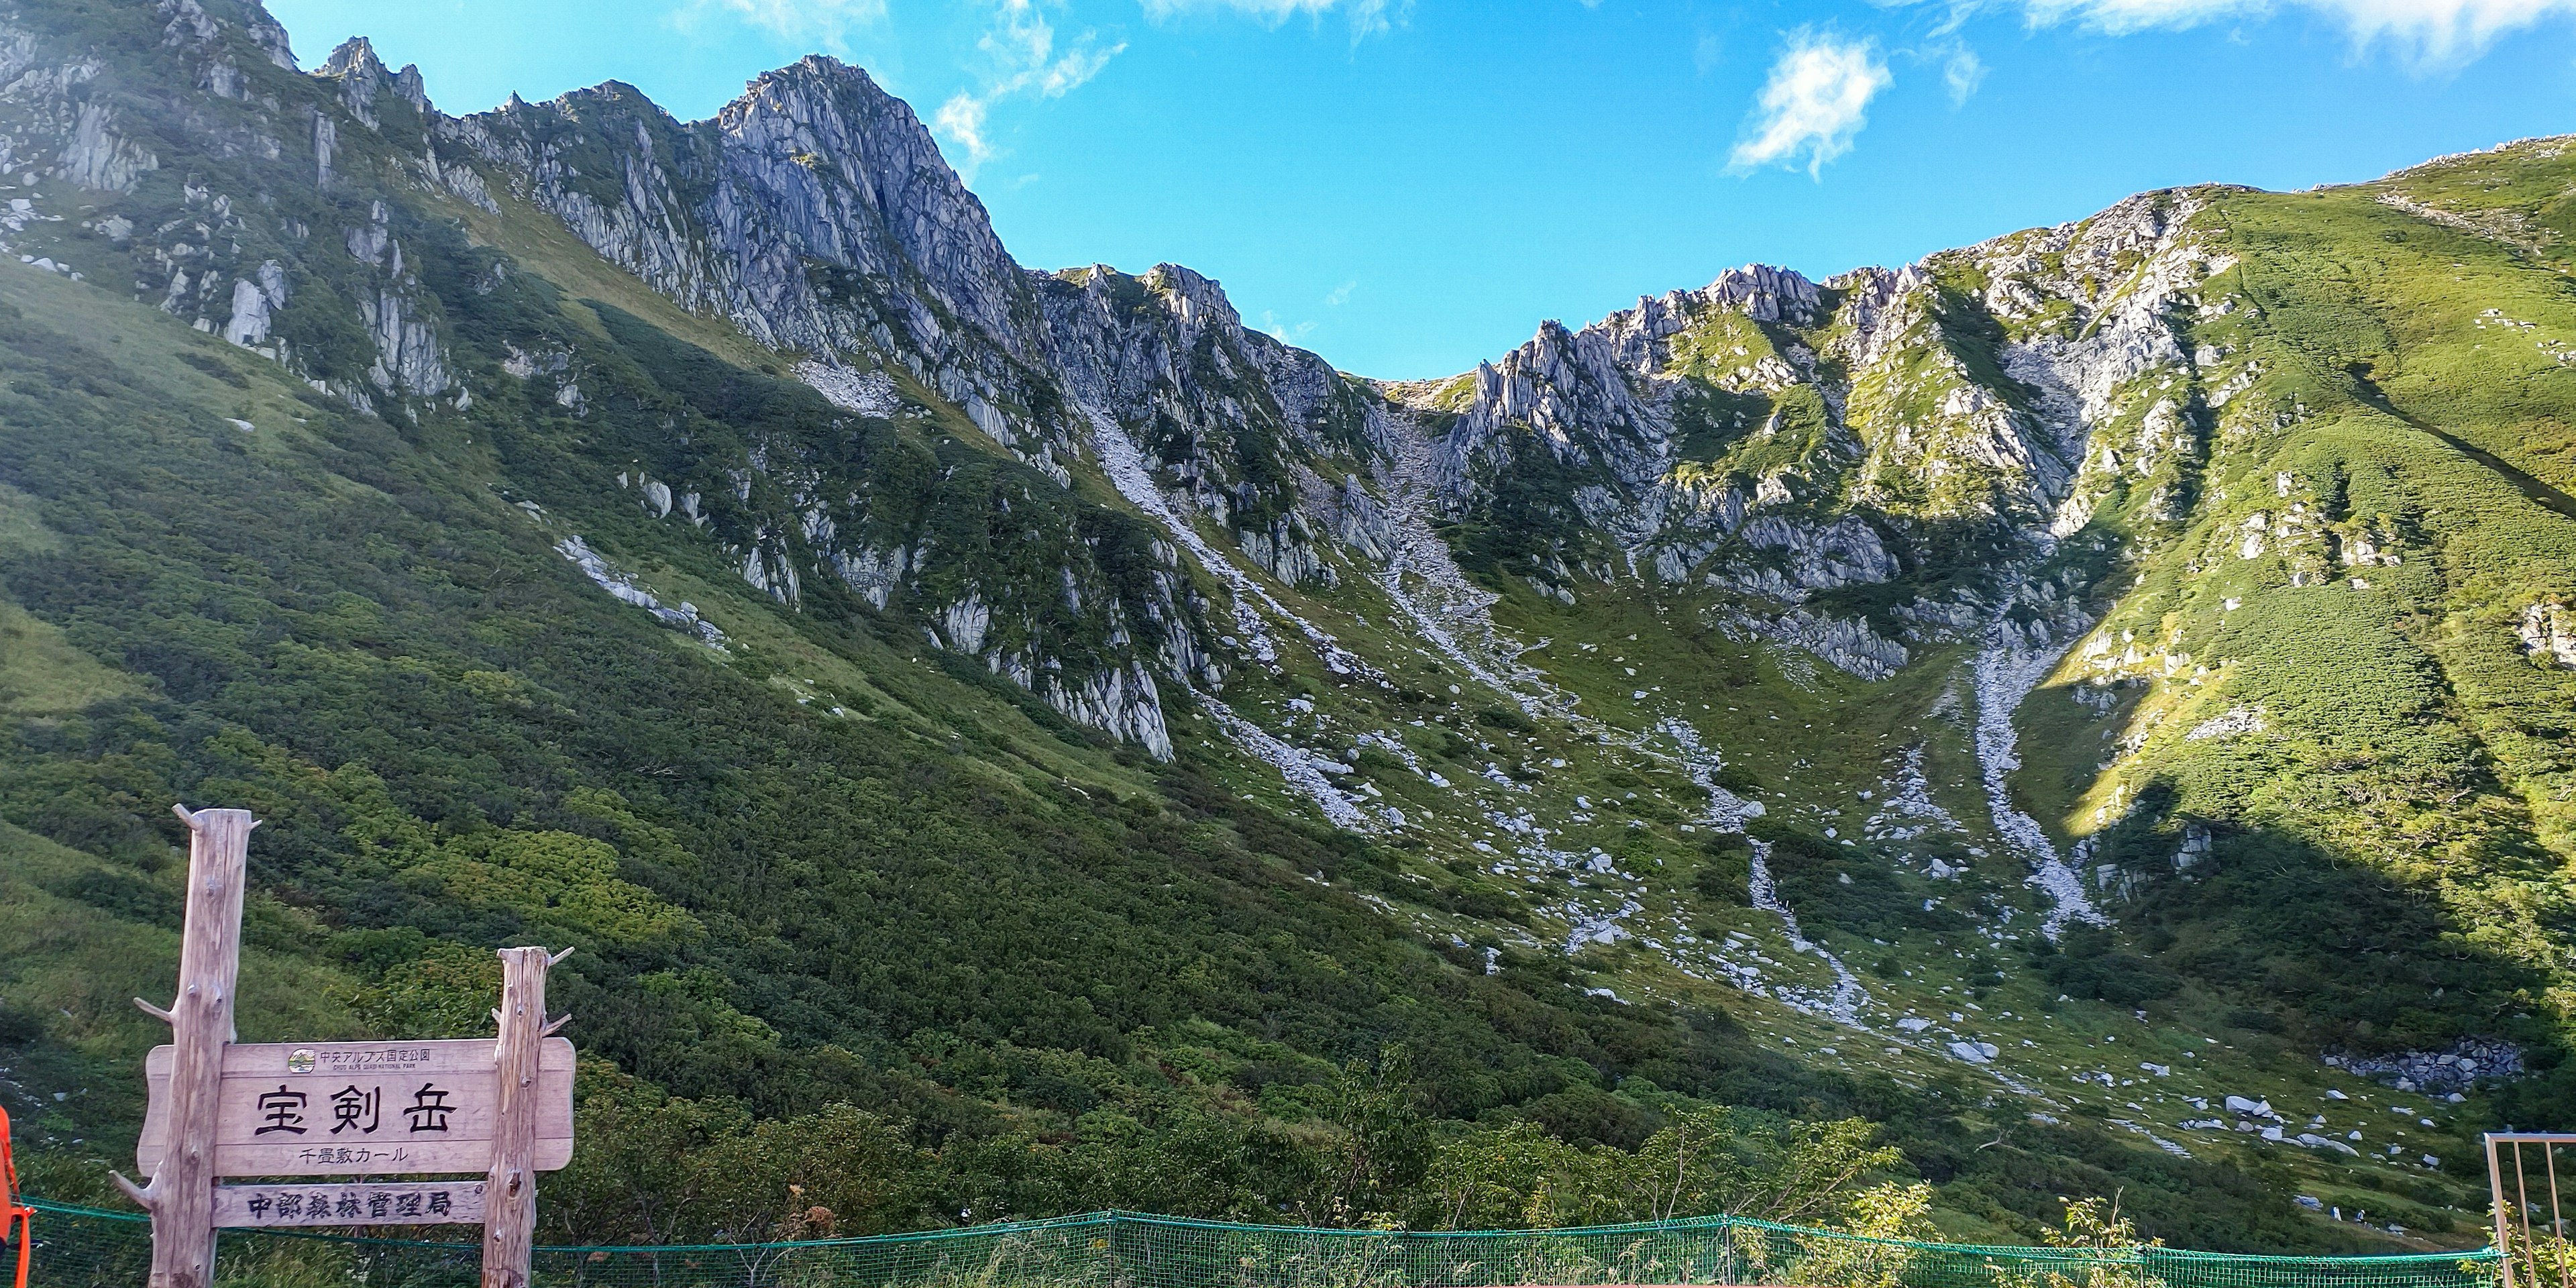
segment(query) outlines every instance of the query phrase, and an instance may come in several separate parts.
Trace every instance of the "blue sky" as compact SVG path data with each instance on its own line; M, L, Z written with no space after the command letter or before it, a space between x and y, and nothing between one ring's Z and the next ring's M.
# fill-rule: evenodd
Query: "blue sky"
M620 78L690 120L710 115L760 71L817 50L864 65L930 121L1018 259L1031 265L1184 263L1221 280L1245 318L1360 374L1401 379L1452 373L1522 342L1545 317L1579 325L1646 294L1703 284L1723 268L1758 259L1821 276L2087 214L2135 190L2209 180L2283 189L2367 178L2432 156L2535 134L2576 132L2576 0L1919 0L1720 3L1707 0L549 0L271 0L308 67L348 34L368 34L389 64L419 63L437 105L459 113Z

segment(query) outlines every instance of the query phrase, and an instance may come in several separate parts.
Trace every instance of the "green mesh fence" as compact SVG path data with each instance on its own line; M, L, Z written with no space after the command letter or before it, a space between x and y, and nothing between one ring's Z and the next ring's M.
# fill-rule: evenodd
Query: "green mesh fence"
M1787 1284L1856 1288L2493 1288L2497 1259L2492 1249L2444 1254L2334 1257L2254 1256L2153 1249L2118 1252L1887 1241L1724 1216L1616 1226L1524 1231L1392 1232L1241 1225L1113 1212L919 1234L790 1243L673 1247L539 1247L532 1268L539 1288L1496 1288L1507 1285ZM479 1244L272 1231L226 1231L219 1241L217 1284L233 1288L469 1288L479 1278ZM38 1202L34 1288L131 1288L146 1279L150 1236L143 1216Z

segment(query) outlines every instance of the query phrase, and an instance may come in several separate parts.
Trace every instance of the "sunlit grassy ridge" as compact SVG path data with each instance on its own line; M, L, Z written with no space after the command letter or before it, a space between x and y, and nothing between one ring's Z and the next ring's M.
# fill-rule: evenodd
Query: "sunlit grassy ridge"
M2565 752L2546 743L2576 690L2565 673L2527 660L2513 626L2527 605L2563 599L2576 558L2576 524L2555 510L2553 484L2500 471L2450 439L2542 462L2567 440L2556 406L2576 385L2526 330L2487 324L2498 315L2547 327L2566 315L2567 286L2504 247L2382 205L2365 189L2304 196L2227 195L2212 207L2241 256L2230 283L2252 306L2229 332L2262 376L2223 410L2203 486L2210 499L2101 627L2102 656L2146 654L2137 665L2069 663L2069 675L2153 677L2143 705L2125 714L2140 753L2084 788L2064 812L2070 832L2087 832L2146 793L2170 792L2172 814L2249 821L2304 838L2449 905L2465 942L2543 973L2530 987L2554 989L2565 940ZM2232 708L2261 713L2261 737L2191 736ZM2459 1002L2432 1008L2460 1018Z

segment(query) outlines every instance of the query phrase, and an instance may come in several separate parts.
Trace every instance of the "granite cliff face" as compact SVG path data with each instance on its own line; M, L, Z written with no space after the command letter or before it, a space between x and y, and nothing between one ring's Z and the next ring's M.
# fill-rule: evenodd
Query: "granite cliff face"
M1313 463L1365 448L1371 406L1363 391L1312 356L1246 330L1213 281L1168 264L1137 278L1100 266L1049 275L1014 264L916 116L859 70L819 56L762 77L712 121L682 125L620 85L440 123L437 136L487 170L492 182L558 217L578 238L686 308L727 318L764 345L804 355L810 381L861 415L901 406L895 388L954 407L981 434L1063 488L1103 434L1127 437L1150 455L1154 486L1232 536L1241 556L1284 583L1332 580L1306 501ZM1059 703L1068 714L1167 754L1153 674L1123 657L1111 682ZM780 566L818 561L856 570L877 606L918 556L892 551L804 553L773 549ZM1160 654L1165 683L1216 684L1215 640L1182 632ZM962 623L984 621L1009 592L977 584L930 616ZM987 658L1015 679L1060 669L1065 657ZM1158 632L1186 616L1169 595L1141 607ZM941 629L941 643L977 653L985 630ZM1107 637L1138 633L1147 623L1106 619L1092 624ZM860 386L884 390L882 401L851 398ZM1099 599L1093 615L1127 606Z

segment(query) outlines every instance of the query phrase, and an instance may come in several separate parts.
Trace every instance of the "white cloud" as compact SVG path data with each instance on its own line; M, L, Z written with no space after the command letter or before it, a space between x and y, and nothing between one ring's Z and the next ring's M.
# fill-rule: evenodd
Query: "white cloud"
M1042 97L1058 97L1092 78L1126 46L1122 43L1102 50L1094 45L1092 33L1087 32L1060 55L1055 52L1055 32L1031 0L1004 0L998 24L979 39L978 47L994 59L1005 74L989 89L991 94L1033 92Z
M877 23L886 16L886 0L691 0L672 15L679 28L691 31L711 17L727 18L757 27L793 42L818 42L835 52L843 52L850 31Z
M2384 39L2425 64L2455 63L2479 54L2500 34L2553 17L2576 14L2576 0L2018 0L2034 24L2074 21L2114 34L2157 28L2181 28L2224 19L2262 17L2284 7L2308 10L2343 24L2362 45Z
M1281 323L1274 312L1265 309L1261 316L1261 329L1283 343L1295 343L1313 330L1316 324L1310 320L1290 325Z
M1059 53L1054 29L1032 0L1003 0L994 26L979 39L978 46L989 62L989 74L981 91L962 91L949 98L933 116L934 129L964 149L967 173L996 153L985 128L990 107L996 101L1014 96L1060 97L1095 77L1126 45L1098 46L1093 33L1085 32Z
M1871 41L1844 41L1831 35L1802 29L1794 32L1761 91L1746 135L1731 152L1731 167L1740 171L1775 164L1805 164L1811 175L1819 175L1823 165L1850 150L1854 136L1866 123L1866 109L1871 100L1891 83L1892 77Z
M1961 45L1950 52L1943 65L1943 78L1953 108L1961 106L1978 90L1988 70L1973 49Z
M1347 14L1354 40L1386 31L1409 12L1411 0L1141 0L1149 17L1159 20L1182 14L1222 10L1243 14L1274 27L1299 16L1318 20L1327 13L1338 11Z
M1358 284L1356 278L1341 283L1326 295L1323 300L1324 304L1329 307L1338 307L1347 301L1355 290Z
M987 112L986 103L972 95L962 92L951 97L936 112L933 123L938 132L964 147L971 162L981 162L992 154L982 130Z

